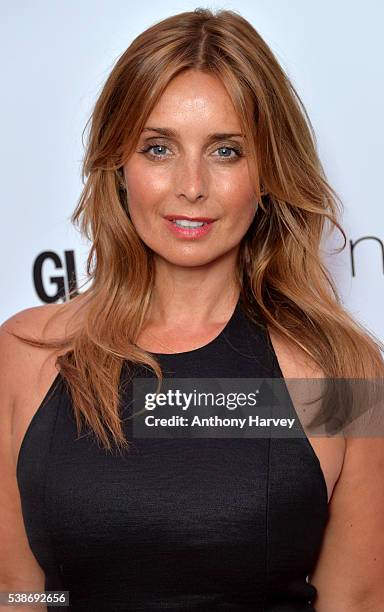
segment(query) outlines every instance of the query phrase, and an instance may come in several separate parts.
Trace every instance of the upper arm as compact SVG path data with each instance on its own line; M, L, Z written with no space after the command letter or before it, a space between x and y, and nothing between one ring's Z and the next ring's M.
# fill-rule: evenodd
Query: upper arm
M330 514L318 560L311 579L318 592L318 596L314 604L318 612L377 612L384 609L384 531L383 527L384 511L384 438L359 438L351 437L346 440L346 449L342 471L333 493L329 506Z
M23 377L23 383L28 385L28 380L30 369L30 351L27 346L13 337L10 332L15 330L15 324L21 332L20 324L25 316L21 313L6 321L0 328L0 486L0 538L1 542L0 553L0 589L5 591L15 587L19 590L44 590L44 574L30 548L26 534L22 514L20 497L17 484L15 463L12 451L12 420L15 403L17 383L22 371Z

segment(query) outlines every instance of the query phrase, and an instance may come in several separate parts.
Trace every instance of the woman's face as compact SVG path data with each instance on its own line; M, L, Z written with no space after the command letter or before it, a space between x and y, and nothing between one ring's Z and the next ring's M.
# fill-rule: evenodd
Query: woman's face
M141 239L157 256L177 266L199 266L208 264L218 258L231 253L235 259L239 244L252 221L256 210L256 199L250 181L244 139L234 107L221 81L214 76L190 70L175 77L168 86L147 121L135 151L124 167L130 217ZM179 228L171 219L179 219L184 216L193 219L203 218L212 220L200 229Z

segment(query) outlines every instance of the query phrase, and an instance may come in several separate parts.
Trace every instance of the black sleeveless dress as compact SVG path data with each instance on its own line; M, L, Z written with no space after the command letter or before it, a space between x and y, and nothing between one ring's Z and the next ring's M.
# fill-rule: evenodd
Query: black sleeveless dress
M69 590L69 609L79 611L214 611L298 612L314 610L315 588L308 579L316 563L328 516L327 487L319 461L307 437L278 437L132 438L132 419L124 420L125 433L134 443L134 450L123 456L105 452L89 434L78 437L69 394L59 373L31 421L21 445L17 466L17 477L25 526L30 546L46 576L45 590ZM157 354L165 376L181 378L282 378L282 374L265 325L258 325L247 319L240 300L222 333L204 347L178 354ZM122 415L130 414L132 386L129 382L123 396ZM136 365L136 376L146 377L151 370ZM122 382L128 371L123 367Z

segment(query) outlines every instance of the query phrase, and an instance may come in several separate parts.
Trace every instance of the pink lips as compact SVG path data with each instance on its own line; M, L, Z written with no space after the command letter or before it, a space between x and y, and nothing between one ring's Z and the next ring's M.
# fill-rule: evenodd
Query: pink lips
M179 214L172 214L170 215L166 215L165 218L172 221L176 219L181 220L185 220L201 222L211 222L215 221L215 219L206 217L189 217L185 215Z
M186 219L196 221L206 221L206 225L196 228L185 228L177 226L170 218L164 218L166 224L169 230L175 235L188 239L196 239L202 237L206 235L211 231L214 221L212 219L209 223L208 219L199 218L193 219L186 217L180 216L176 219Z

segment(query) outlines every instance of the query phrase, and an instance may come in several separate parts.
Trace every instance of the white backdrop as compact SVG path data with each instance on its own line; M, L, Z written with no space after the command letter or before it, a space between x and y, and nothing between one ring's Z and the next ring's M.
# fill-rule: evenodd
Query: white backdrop
M345 207L343 222L348 241L343 253L327 261L346 306L353 315L383 340L384 334L383 302L384 270L384 216L382 207L384 86L383 81L384 49L382 34L384 3L378 1L324 0L320 3L303 0L246 0L222 3L170 1L139 3L128 0L43 0L2 2L0 32L2 93L0 100L2 135L0 147L0 194L2 226L0 252L1 296L0 321L23 308L57 300L57 291L67 292L68 278L75 266L78 285L85 279L85 262L88 246L70 225L69 218L81 192L80 165L83 154L81 134L102 85L116 60L136 35L154 22L173 14L199 6L234 9L248 19L265 39L290 77L306 107L316 132L320 155L329 180L341 197ZM336 233L337 244L341 246L341 235Z

